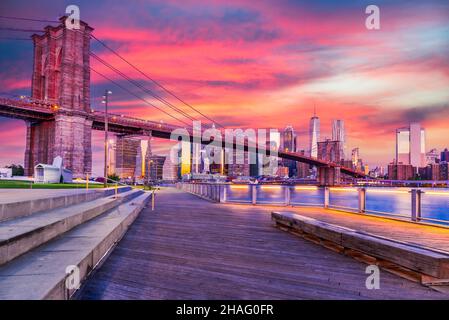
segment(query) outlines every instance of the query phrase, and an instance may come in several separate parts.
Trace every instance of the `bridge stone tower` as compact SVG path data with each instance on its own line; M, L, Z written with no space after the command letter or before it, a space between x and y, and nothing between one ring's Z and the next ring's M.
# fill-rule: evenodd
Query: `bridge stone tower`
M63 158L65 167L71 170L75 177L83 176L87 173L91 173L92 163L91 138L92 122L89 115L91 110L90 103L90 36L93 29L84 22L80 21L80 29L72 30L65 27L65 17L61 17L61 24L55 27L47 26L43 35L33 35L34 49L34 62L32 80L32 98L49 101L54 106L55 118L51 121L27 122L27 136L25 156L25 174L32 176L36 163L51 163L54 157L59 156Z

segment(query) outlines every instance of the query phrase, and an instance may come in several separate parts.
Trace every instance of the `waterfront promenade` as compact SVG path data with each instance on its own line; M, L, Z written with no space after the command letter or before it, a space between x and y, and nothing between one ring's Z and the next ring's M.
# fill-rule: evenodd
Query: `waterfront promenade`
M101 267L94 272L76 297L80 299L374 299L444 299L448 297L422 285L381 270L379 290L368 290L365 286L366 277L365 264L273 227L270 214L274 207L222 204L209 202L198 197L172 188L168 188L158 192L154 211L148 206L140 215Z

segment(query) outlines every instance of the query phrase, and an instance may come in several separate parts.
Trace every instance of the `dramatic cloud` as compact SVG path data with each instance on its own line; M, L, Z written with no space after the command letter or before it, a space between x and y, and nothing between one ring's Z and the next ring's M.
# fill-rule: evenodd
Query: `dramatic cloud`
M370 1L315 1L265 0L255 1L233 0L135 1L131 4L116 0L94 1L78 1L83 19L95 28L94 34L130 61L188 102L227 127L282 128L292 124L300 137L301 147L306 150L308 121L315 105L321 118L323 137L330 136L330 122L336 117L346 121L349 149L358 145L364 158L370 165L385 164L394 157L394 129L418 120L427 128L428 149L448 147L449 125L447 127L449 95L449 5L447 1L376 1L381 10L381 31L368 31L365 27L365 9ZM5 40L4 37L25 38L30 34L0 31L0 91L19 94L29 94L32 63L32 42L23 40ZM113 112L159 121L176 122L170 117L116 87L97 75L92 75L92 108L101 109L101 95L106 88L112 89L111 108ZM51 0L37 2L5 0L0 3L0 10L4 15L57 19L70 1L56 4ZM4 120L0 122L0 165L23 158L23 131L17 121ZM193 117L202 117L171 97L93 40L92 51L155 93L168 99ZM173 110L133 86L97 61L90 59L94 68L148 101L172 114ZM44 23L22 23L0 19L0 26L43 29ZM95 162L101 164L101 133L95 133L93 142ZM169 144L155 140L153 150L158 153L165 153ZM17 128L16 142L12 143L13 128Z

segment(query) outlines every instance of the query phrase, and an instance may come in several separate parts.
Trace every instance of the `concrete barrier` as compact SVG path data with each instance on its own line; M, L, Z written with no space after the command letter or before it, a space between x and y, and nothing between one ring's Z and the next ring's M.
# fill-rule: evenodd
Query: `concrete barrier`
M67 267L76 267L77 273L81 282L86 278L121 238L151 197L150 193L141 193L132 199L124 197L114 200L122 204L117 207L84 223L53 240L43 245L38 247L5 265L0 268L0 300L18 299L22 300L55 299L69 299L76 289L65 284L71 275L67 273Z
M198 196L204 199L210 200L216 202L222 202L223 197L222 196L224 189L222 185L218 184L197 183L193 184L177 183L176 187L181 190Z
M290 212L272 212L272 219L279 228L286 230L299 235L304 235L306 239L310 234L319 242L323 244L331 243L341 248L341 251L348 250L359 252L373 258L389 262L406 269L442 280L449 281L449 254L445 252L402 242L391 239L370 234L328 223L294 213Z
M13 202L0 204L0 222L17 218L31 215L35 213L46 211L58 208L94 200L103 197L110 196L115 194L115 188L107 188L109 189L91 190L84 192L79 192L78 190L73 194L51 197ZM120 193L129 191L133 188L127 186L125 187L119 187L117 191ZM26 197L26 189L24 192L24 197Z

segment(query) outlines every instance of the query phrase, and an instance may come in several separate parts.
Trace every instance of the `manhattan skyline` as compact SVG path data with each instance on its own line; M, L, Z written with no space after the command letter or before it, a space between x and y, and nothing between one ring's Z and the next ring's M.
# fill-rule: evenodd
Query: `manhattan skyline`
M302 2L262 1L257 4L240 1L188 1L188 6L176 1L140 3L130 7L114 1L92 3L80 0L81 19L90 21L96 34L124 56L193 105L228 127L275 128L281 130L291 124L298 135L301 148L308 149L309 122L315 104L321 124L321 140L332 135L332 119L344 119L348 150L360 146L361 157L371 165L386 165L395 157L395 130L417 120L426 129L427 147L441 150L446 147L449 130L445 121L449 113L449 67L447 59L449 52L449 5L444 1L431 1L422 6L416 1L378 2L381 12L381 30L367 31L364 23L366 2L343 4L332 1ZM2 31L0 35L2 92L29 95L31 82L32 42L8 40L4 37L27 38L29 34L12 34ZM92 75L92 108L102 110L101 96L106 87L113 90L110 107L112 112L158 121L173 122L162 114L141 104L119 89L106 85L102 79ZM23 162L25 125L22 121L0 118L0 124L4 129L0 138L0 153L9 155L0 157L0 165ZM0 10L11 15L35 17L54 20L63 13L66 3L57 8L49 1L24 5L24 1L2 1ZM41 29L46 23L19 23L1 20L0 25ZM102 132L93 134L94 157L101 157ZM169 144L156 141L153 148L155 153L167 154ZM106 60L119 63L102 49L93 45L92 50ZM123 63L119 66L139 81L139 76ZM100 71L115 78L109 71L98 66Z

